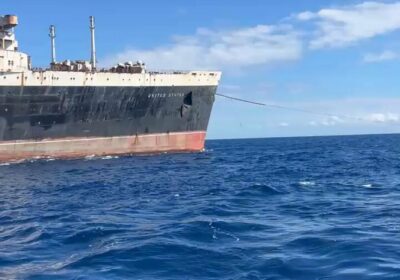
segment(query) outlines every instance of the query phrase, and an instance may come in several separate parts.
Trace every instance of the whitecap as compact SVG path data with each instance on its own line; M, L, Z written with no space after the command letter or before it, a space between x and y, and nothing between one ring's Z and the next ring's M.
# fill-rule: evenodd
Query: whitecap
M299 185L304 186L314 186L315 184L315 182L311 181L301 181L300 180Z
M115 157L108 155L110 156L105 156L100 159L106 160L111 159L112 159Z
M85 160L91 160L95 158L96 157L94 154L92 155L85 156Z
M371 184L363 184L362 187L368 188L372 188L374 186Z

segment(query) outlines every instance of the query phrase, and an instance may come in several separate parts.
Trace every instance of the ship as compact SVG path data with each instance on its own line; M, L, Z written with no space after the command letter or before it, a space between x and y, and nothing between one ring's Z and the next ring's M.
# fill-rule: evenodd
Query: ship
M217 89L222 73L218 71L150 71L143 62L125 62L106 68L97 66L95 36L95 17L89 17L90 51L90 60L67 60L60 62L56 61L55 28L52 24L49 29L50 43L50 65L46 68L32 68L31 56L20 51L15 33L19 18L14 15L0 16L0 162L17 161L35 158L81 158L91 156L147 154L181 152L199 152L204 150L207 129Z

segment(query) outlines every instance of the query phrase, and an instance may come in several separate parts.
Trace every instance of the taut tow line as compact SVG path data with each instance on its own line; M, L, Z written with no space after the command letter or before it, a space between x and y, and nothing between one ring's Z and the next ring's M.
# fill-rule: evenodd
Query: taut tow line
M310 114L317 115L334 118L343 118L355 120L360 121L368 121L366 120L358 117L339 114L325 113L298 108L289 107L275 104L270 104L253 101L239 98L221 94L216 93L216 95L224 98L237 101L265 107L269 107L274 108L298 112Z

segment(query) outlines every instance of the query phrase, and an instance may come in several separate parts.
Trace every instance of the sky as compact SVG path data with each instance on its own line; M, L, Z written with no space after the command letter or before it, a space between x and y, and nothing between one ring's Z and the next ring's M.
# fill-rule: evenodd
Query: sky
M1 0L2 13L19 15L20 24L15 31L22 51L31 54L33 66L47 66L50 59L50 50L48 32L49 24L55 24L57 33L56 43L58 60L71 59L90 59L90 43L88 19L90 15L96 16L96 40L98 63L104 67L120 62L142 60L150 69L219 70L224 73L217 93L268 104L273 106L258 106L230 100L217 96L210 121L208 132L208 139L360 134L379 133L400 133L400 1L306 0L191 0L115 1L39 0Z

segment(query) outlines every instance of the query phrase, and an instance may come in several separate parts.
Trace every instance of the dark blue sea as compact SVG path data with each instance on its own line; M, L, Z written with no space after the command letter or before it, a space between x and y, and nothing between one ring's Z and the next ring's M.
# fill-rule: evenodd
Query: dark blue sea
M198 154L186 154L90 158L79 160L40 160L0 166L0 279L400 279L400 135L378 135L373 136L327 137L208 141L206 151Z

